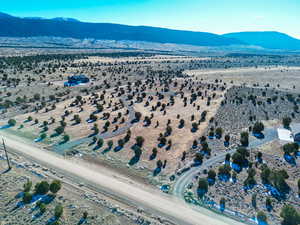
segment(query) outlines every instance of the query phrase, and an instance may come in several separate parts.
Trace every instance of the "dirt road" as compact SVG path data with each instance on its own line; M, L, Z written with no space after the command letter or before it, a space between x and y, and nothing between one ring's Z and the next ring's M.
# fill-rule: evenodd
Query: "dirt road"
M157 190L140 186L133 182L127 182L105 173L105 171L95 171L83 165L68 160L44 150L25 141L0 131L0 137L5 139L8 149L29 158L46 167L52 168L58 171L66 178L75 180L82 183L91 185L101 190L101 192L109 194L115 198L127 203L143 209L154 214L167 219L179 225L236 225L241 223L232 220L221 215L218 215L206 209L196 210L182 201L164 194Z

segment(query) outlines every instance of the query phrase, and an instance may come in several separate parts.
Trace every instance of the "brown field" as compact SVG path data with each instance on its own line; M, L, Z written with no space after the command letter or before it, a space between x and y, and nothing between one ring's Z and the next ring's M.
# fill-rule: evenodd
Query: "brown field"
M300 67L296 67L280 66L275 67L271 66L272 67L262 67L240 68L235 68L211 70L189 70L185 72L190 76L194 76L213 83L215 79L219 79L229 84L238 85L254 86L255 85L262 87L268 84L272 87L277 89L292 90L296 91L300 89Z
M190 167L195 161L197 153L202 153L202 167L208 161L236 148L240 143L240 135L242 131L249 131L251 141L256 140L251 136L254 123L261 121L267 130L280 126L284 117L291 117L293 123L299 123L300 81L300 58L295 56L277 57L268 56L238 57L197 57L160 54L129 56L115 57L88 55L38 56L31 58L13 59L10 64L0 59L3 68L0 72L0 126L4 125L3 131L31 142L38 138L43 133L48 136L38 144L46 149L58 153L71 160L83 162L94 170L106 169L120 175L120 179L147 186L152 185L159 187L163 184L170 184L171 190L177 178L179 169ZM238 175L238 183L217 181L210 188L206 196L218 202L224 196L228 202L227 207L254 217L257 211L250 205L252 193L258 193L258 204L260 209L265 211L264 205L267 194L260 181L261 168L257 167L255 176L258 185L247 192L243 190L248 168L243 169ZM263 158L270 168L285 169L290 177L286 181L292 191L287 200L281 202L274 199L274 211L267 214L274 220L274 224L279 224L280 210L284 203L295 201L299 176L299 171L284 161L281 142L273 141L253 150L263 152ZM90 78L90 83L71 87L63 87L67 77L74 74L83 74ZM16 125L5 129L8 119L15 119ZM230 136L229 146L224 147L224 138L226 134ZM61 193L71 200L74 196L64 189ZM60 134L55 135L55 129L64 125L64 131ZM219 137L215 136L217 128L221 128L223 134ZM204 154L203 149L203 142L207 143L209 151ZM217 171L220 163L208 167ZM20 185L10 193L11 197L20 189ZM97 119L88 122L90 115L95 115ZM93 136L95 126L99 127L99 132ZM75 114L82 120L75 124ZM200 176L206 177L205 172L200 168ZM102 146L96 146L101 138L104 142ZM70 140L62 143L63 138L69 136ZM137 139L143 139L138 148ZM122 224L121 220L110 224ZM158 150L155 157L153 153L154 149ZM104 109L97 112L97 106ZM255 164L255 158L248 159ZM184 125L178 126L183 119ZM31 122L26 120L32 116ZM67 210L66 217L70 217ZM103 127L108 124L107 130Z

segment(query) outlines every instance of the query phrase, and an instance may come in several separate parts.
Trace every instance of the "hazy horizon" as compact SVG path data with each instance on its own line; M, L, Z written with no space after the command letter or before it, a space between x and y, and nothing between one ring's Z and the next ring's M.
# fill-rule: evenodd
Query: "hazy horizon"
M288 0L283 3L278 0L267 0L263 2L256 0L249 2L242 2L235 0L223 0L207 1L199 0L195 1L191 0L175 0L170 3L164 0L116 0L100 1L92 0L88 2L81 0L68 0L62 1L54 0L46 2L42 2L35 0L30 0L25 2L5 1L1 5L0 11L14 16L23 17L42 17L46 18L63 17L68 17L77 19L83 22L115 23L138 26L139 25L159 27L174 29L216 33L221 34L234 32L253 31L276 31L284 33L296 38L300 39L300 32L294 29L298 26L297 21L299 21L298 14L300 10L300 2L296 0Z

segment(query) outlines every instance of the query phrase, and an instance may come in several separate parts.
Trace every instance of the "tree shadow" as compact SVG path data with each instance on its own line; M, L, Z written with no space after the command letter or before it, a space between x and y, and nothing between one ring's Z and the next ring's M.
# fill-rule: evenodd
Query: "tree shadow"
M224 141L224 145L225 147L229 147L229 142Z
M240 173L242 171L242 167L239 165L235 163L232 163L231 168L232 166L232 168L235 172Z
M291 189L290 188L287 184L285 187L285 190L281 192L275 187L271 184L267 184L265 183L264 185L271 195L272 196L279 201L281 200L285 200L287 197L287 196Z
M288 154L284 154L284 157L285 161L291 165L296 166L297 164L295 159L296 158Z
M150 161L155 159L157 155L155 154L151 154L149 158Z
M45 194L41 200L41 202L46 203L44 204L49 204L53 202L56 197L55 195L51 194L47 194L46 196Z
M215 135L216 139L220 140L222 136L217 134Z
M266 208L268 212L271 212L273 209L272 205L267 205Z
M252 132L252 134L255 138L260 139L264 139L265 137L266 136L262 133Z
M15 199L18 199L23 197L24 193L25 192L20 192L15 195Z
M258 225L268 225L268 222L260 220L257 220Z
M79 223L78 221L77 225L81 225L87 222L87 219L83 218L80 218Z
M51 225L59 219L54 216L50 218L49 218L47 222L46 221L46 225Z
M165 146L165 144L161 143L160 142L157 146L159 147L157 148L161 148Z
M96 132L93 133L87 136L89 137L89 138L97 135L99 133L94 133Z
M153 172L153 176L157 176L162 170L161 167L157 167Z
M7 129L11 127L12 127L12 125L6 124L7 125L0 126L0 130L3 129Z
M193 128L192 128L191 131L193 133L194 133L199 129Z
M109 152L111 149L111 147L109 147L105 149L101 152L101 154L105 154Z
M138 155L134 155L136 156L133 156L130 160L128 164L131 166L132 166L139 162L140 158L140 156Z
M226 174L219 174L218 177L219 180L223 182L228 182L230 179L230 175Z
M171 145L169 145L164 149L167 151L171 149Z
M215 183L215 179L207 178L207 183L208 181L209 186L213 186Z
M105 129L100 133L102 134L106 133L108 130L109 129Z
M225 210L225 204L220 204L220 211L223 213Z
M45 126L41 131L40 129L40 133L43 133L48 131L48 130Z
M191 167L194 167L201 166L202 162L203 161L198 160L194 160L194 161L191 165Z
M34 138L34 142L38 142L36 143L43 141L45 139L43 138L39 137L35 139Z
M97 146L94 146L93 150L95 151L100 149L101 147L99 145L95 145Z
M133 124L139 122L139 119L138 121L135 117L135 119L131 120L132 125Z
M152 124L150 123L146 123L142 126L147 127L148 127Z
M114 148L114 152L118 152L122 150L123 148L123 146L117 146Z
M202 199L207 192L208 191L200 188L197 188L197 193L198 197Z
M57 144L62 145L68 142L69 141L63 140L61 141Z
M57 137L61 134L55 133L54 133L49 136L52 138Z
M88 146L92 146L92 145L96 144L96 141L93 141L89 143Z

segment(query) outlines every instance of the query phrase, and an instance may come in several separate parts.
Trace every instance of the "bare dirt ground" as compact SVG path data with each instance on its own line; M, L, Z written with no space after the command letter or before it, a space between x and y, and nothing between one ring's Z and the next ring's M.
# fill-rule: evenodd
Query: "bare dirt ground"
M200 137L206 139L210 152L203 154L203 162L240 144L240 131L250 131L256 121L262 121L266 128L280 124L283 117L288 116L295 122L299 121L300 86L299 73L300 58L296 56L198 57L159 55L87 55L67 55L49 56L51 55L8 58L0 58L0 95L0 124L3 134L16 136L31 142L42 134L47 134L46 138L36 144L50 151L56 150L55 146L62 146L61 155L67 154L68 161L52 161L71 173L86 174L90 179L87 184L97 176L96 183L120 195L126 194L141 205L147 202L146 208L156 208L150 213L157 214L157 208L164 214L183 215L189 220L195 215L191 223L196 224L201 218L197 215L183 209L179 212L181 203L158 198L162 194L152 186L160 187L164 184L172 184L177 175L178 170L195 162L196 153L201 151ZM255 211L249 205L249 194L243 193L242 186L246 173L243 169L236 184L218 182L211 188L208 196L213 198L218 202L222 195L238 199L229 201L229 206L237 210L240 206L242 211L254 217ZM90 83L73 87L62 87L67 77L74 74L84 74L91 79ZM300 175L286 164L277 164L282 168L289 170L290 176L296 178ZM266 149L266 159L277 166L276 155L268 154ZM282 204L276 203L276 212L269 214L278 222L278 211ZM6 129L5 126L10 118L16 119L16 125ZM230 146L224 147L224 134L230 134ZM223 132L219 139L209 133L215 134L216 128L221 128ZM62 134L54 135L55 128L64 126ZM99 133L86 139L94 132L96 125L99 129ZM251 192L263 193L259 185ZM63 144L58 144L67 136L71 138ZM82 139L87 140L73 146L72 143ZM79 115L80 122L75 123L74 115ZM104 138L104 144L99 147L100 136ZM93 121L87 121L91 115L97 116ZM296 183L288 182L294 191ZM258 207L263 207L264 195ZM140 119L131 119L132 114ZM97 107L104 108L97 113ZM32 117L32 121L26 121L28 117ZM146 190L142 193L138 186ZM183 125L179 127L180 121L184 121ZM52 156L51 152L41 152L47 154ZM118 130L123 132L112 135ZM97 175L100 170L105 174ZM111 181L112 187L107 186ZM142 144L137 142L142 139ZM152 153L157 149L157 154Z
M131 128L132 138L126 143L121 151L110 151L106 153L108 158L112 157L117 159L125 165L130 161L134 154L131 148L135 143L136 137L141 136L145 139L143 146L143 153L136 167L145 169L150 176L157 167L156 164L158 160L167 162L161 175L166 176L166 182L170 174L182 167L187 160L181 163L181 158L183 153L188 151L194 141L202 135L208 124L208 120L214 116L218 109L225 92L218 87L209 89L206 85L199 82L190 81L192 85L180 91L179 86L184 84L184 79L173 80L178 83L178 87L174 87L170 88L170 93L165 93L157 88L148 88L144 90L145 96L142 102L134 102L134 111L141 113L141 119L138 123L134 123ZM67 124L63 133L70 135L71 141L94 134L92 128L97 125L100 133L113 132L116 128L121 129L129 118L126 112L128 109L120 104L120 99L114 91L109 90L104 94L101 92L95 92L91 95L83 96L82 100L85 104L69 107L77 98L68 99L55 104L55 109L44 110L28 113L15 117L18 125L9 129L13 132L17 133L21 136L26 136L32 139L39 137L44 128L42 124L45 120L48 124L47 136L42 144L50 145L62 141L62 137L50 137L55 133L54 129L61 125L59 118L65 116L64 122ZM200 91L203 96L194 101L187 104L184 103L183 97L178 94L173 96L174 105L170 103L171 93L183 92L186 99L192 98L192 87ZM159 148L157 138L166 132L168 121L172 131L167 138L167 142L171 141L171 145L166 145ZM87 122L91 113L97 111L95 101L103 107L103 112L95 114L99 119L95 122L91 123ZM200 114L206 110L208 118L200 123L196 132L192 132L192 123L200 121ZM75 148L82 153L87 153L95 155L95 146L86 146L91 143L85 143L85 147ZM125 137L125 133L105 140L104 148L108 141L113 140L114 146L118 146L117 141ZM157 102L166 106L165 110L158 109L153 112L153 107L156 107ZM153 147L158 149L157 156L150 160ZM145 126L144 117L153 118L150 125ZM107 131L103 131L103 126L108 120L111 124ZM74 115L79 115L82 121L78 124L75 124ZM100 119L105 113L111 114L109 120ZM103 95L103 99L100 101L93 95ZM180 120L184 120L186 125L179 127ZM164 99L159 99L156 93L162 93ZM50 122L52 117L57 119L54 123ZM207 105L207 99L211 99L209 105ZM32 121L26 121L31 116ZM104 149L97 149L98 152ZM148 102L147 106L144 105Z
M173 199L160 193L159 191L142 188L134 183L127 182L116 177L105 174L103 170L101 173L94 171L87 167L71 161L63 159L50 153L37 148L31 145L29 145L19 139L15 139L5 135L7 147L15 149L14 150L40 162L49 165L54 169L58 169L65 176L70 176L80 178L84 180L86 184L90 182L108 192L114 195L125 199L129 202L136 204L146 210L154 211L171 218L181 224L197 224L201 221L206 224L241 224L221 216L210 217L211 212L203 209L201 213L196 212L188 206L179 204L178 200Z
M83 101L87 102L89 103L82 106L69 107L76 98L69 99L59 103L55 105L56 107L55 109L43 110L36 112L32 112L28 113L15 117L19 124L23 124L24 128L15 127L14 129L22 133L31 133L32 137L38 138L42 129L40 123L35 123L35 119L38 119L41 123L45 121L49 122L53 118L61 118L61 116L66 115L65 112L68 111L68 115L65 120L67 124L65 131L72 139L76 139L80 138L85 137L93 133L94 124L97 124L101 132L105 122L104 120L99 120L95 123L91 123L87 122L87 121L92 113L97 111L96 106L90 100L94 97L91 95L83 97ZM120 112L124 121L128 119L128 115L124 115L126 110L120 103L120 99L116 97L111 97L109 92L103 100L102 108L103 106L103 111L110 114L111 118L114 118L118 116ZM47 142L53 143L59 140L50 138L51 134L55 133L54 129L60 125L59 121L49 124L48 137ZM117 124L120 129L124 124L119 122L114 125L109 127L108 132L110 132L114 129ZM74 119L74 115L79 115L81 122L77 124ZM102 115L98 112L95 116L99 117ZM32 117L32 121L27 121L28 117ZM100 92L97 94L101 94Z
M273 88L279 89L292 90L300 90L300 67L295 67L281 66L275 67L269 66L271 67L263 67L241 68L232 68L219 70L190 70L185 72L186 74L200 78L207 81L213 82L217 79L221 80L229 84L236 85L242 85L246 84L248 86L258 86L262 87L268 84Z
M130 63L137 64L141 63L164 62L164 63L169 62L167 63L174 62L182 62L196 60L207 60L211 58L207 57L195 57L185 56L159 55L158 54L151 57L135 57L119 58L115 59L107 57L89 57L88 59L84 59L76 60L75 63L79 63L86 62L91 63L89 62L95 63L99 63L104 62L113 64L118 63Z
M82 219L83 212L88 212L88 217L84 224L104 224L108 225L123 224L135 224L138 220L143 221L142 217L139 218L138 213L134 214L130 213L119 206L107 201L107 197L96 194L89 190L85 190L81 187L78 187L70 182L66 181L52 169L45 168L36 163L32 163L21 157L10 153L10 158L13 163L13 169L8 172L4 172L7 167L6 162L2 159L0 162L0 168L1 174L0 179L1 185L0 218L1 224L46 224L54 216L54 209L56 205L61 204L65 210L60 220L61 224L79 224ZM23 185L30 179L34 184L43 180L50 182L54 179L59 179L63 181L63 187L56 196L54 200L46 205L47 209L43 215L39 216L39 210L35 206L36 202L25 205L21 207L17 207L22 201ZM33 216L37 216L35 220Z

